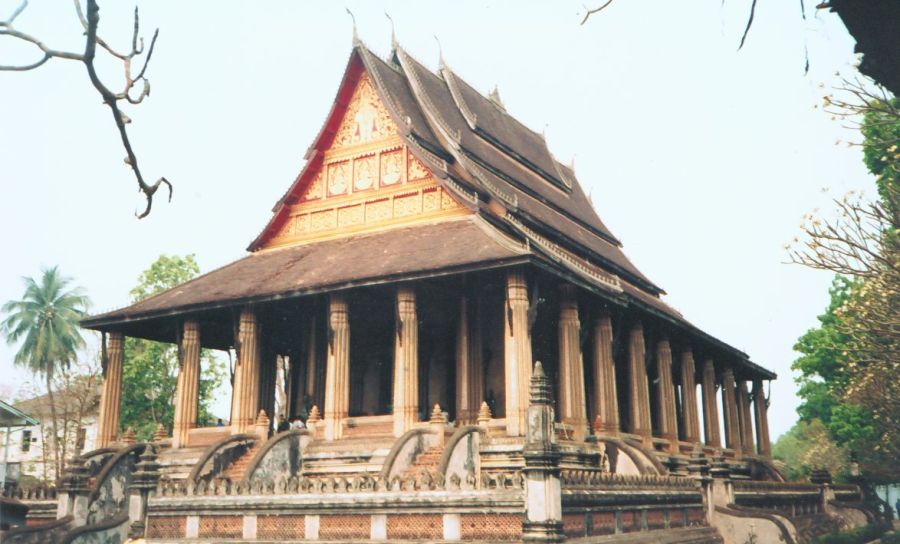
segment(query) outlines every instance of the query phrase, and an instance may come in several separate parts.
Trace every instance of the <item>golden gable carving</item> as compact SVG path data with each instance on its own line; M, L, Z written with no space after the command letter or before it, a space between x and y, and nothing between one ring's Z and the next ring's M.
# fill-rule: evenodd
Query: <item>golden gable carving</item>
M378 97L377 93L368 76L364 74L359 81L338 130L332 148L336 148L365 143L387 137L396 134L397 130L388 112Z
M456 216L469 213L433 177L425 165L411 153L404 144L368 77L363 75L360 79L344 114L332 146L324 152L324 159L317 172L311 172L311 180L301 193L298 204L291 205L288 217L265 247L277 247L376 230L394 225Z

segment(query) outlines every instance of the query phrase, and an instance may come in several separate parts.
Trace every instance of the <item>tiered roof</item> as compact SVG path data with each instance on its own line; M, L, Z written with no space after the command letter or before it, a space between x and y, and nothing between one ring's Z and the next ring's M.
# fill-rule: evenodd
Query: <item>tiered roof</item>
M554 159L543 137L509 115L495 93L486 98L453 72L442 60L438 71L433 73L394 42L390 57L384 61L356 39L334 106L318 136L306 154L307 165L273 209L273 217L248 248L250 255L156 296L123 309L90 318L83 323L89 328L110 329L119 325L171 315L365 285L530 262L565 277L619 305L637 307L677 325L714 348L726 351L755 376L772 379L776 375L750 362L745 354L696 328L659 297L665 292L639 271L623 252L621 244L596 214L571 168ZM363 77L370 81L406 149L424 165L439 185L466 214L418 224L399 225L370 232L276 247L273 243L285 231L305 193L322 170L326 152L332 147L354 91Z

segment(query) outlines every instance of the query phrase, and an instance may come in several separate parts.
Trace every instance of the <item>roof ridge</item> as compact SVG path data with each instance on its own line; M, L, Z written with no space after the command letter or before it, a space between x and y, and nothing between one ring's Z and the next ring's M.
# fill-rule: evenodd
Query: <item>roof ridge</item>
M544 132L538 132L510 113L505 107L498 107L490 97L490 93L486 94L481 91L480 89L458 74L446 63L445 68L450 71L454 78L459 79L476 93L489 102L501 113L525 129L544 140L546 146L546 138Z
M444 134L446 138L457 150L460 146L462 135L448 125L446 121L437 113L437 109L431 101L430 97L421 89L422 83L417 73L415 66L406 66L411 62L420 65L424 69L428 69L414 57L408 53L398 44L396 50L404 73L409 81L415 84L410 86L414 96L419 102L424 103L427 108L422 108L423 113L433 118L434 123L438 125Z

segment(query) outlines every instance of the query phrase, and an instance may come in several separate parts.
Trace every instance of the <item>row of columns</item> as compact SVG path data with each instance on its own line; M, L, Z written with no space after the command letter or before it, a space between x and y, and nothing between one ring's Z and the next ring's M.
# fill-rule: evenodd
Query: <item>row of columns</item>
M627 422L627 430L649 443L652 439L651 407L644 328L637 322L628 331L627 383L629 390L629 422L620 421L611 316L605 312L592 322L593 346L590 364L594 377L595 431L616 434ZM527 282L523 270L515 269L507 272L504 322L505 414L508 435L524 436L532 362ZM665 338L654 345L657 377L656 418L659 437L667 439L675 452L678 440L700 443L700 431L693 352L689 349L681 352L681 398L678 403L672 370L673 358L670 344ZM558 403L561 421L572 428L575 440L583 440L589 429L579 312L575 286L563 285L560 290L558 329L559 341L559 386ZM393 392L394 435L400 436L418 423L418 320L415 290L408 284L397 289ZM347 300L343 294L329 296L324 406L325 439L340 440L350 404L349 371L350 332ZM241 310L235 348L237 353L232 398L232 433L251 432L260 406L261 388L271 389L261 377L265 370L261 355L260 326L253 308ZM732 368L721 371L726 447L752 454L754 419L760 455L770 455L766 408L761 381L754 381L752 394L743 380L736 384ZM479 315L464 295L460 300L456 345L457 410L460 421L473 421L484 398ZM197 425L200 364L200 332L197 320L185 320L180 338L180 368L175 402L174 447L186 446L189 431ZM123 349L122 333L110 333L98 435L100 448L116 440L118 427ZM703 360L701 382L706 445L721 448L716 398L717 378L713 360ZM306 368L306 394L312 397L315 372L314 342L310 342ZM310 334L315 334L315 326L311 323Z

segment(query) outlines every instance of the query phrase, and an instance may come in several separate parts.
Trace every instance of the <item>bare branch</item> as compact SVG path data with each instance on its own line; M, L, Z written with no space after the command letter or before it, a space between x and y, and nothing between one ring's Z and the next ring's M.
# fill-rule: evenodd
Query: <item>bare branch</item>
M14 21L26 8L28 4L28 0L24 0L15 11L11 15L5 22L6 23L0 26L11 26Z
M744 44L750 29L753 23L755 15L755 11L757 3L757 0L753 0L751 4L750 12L746 26L744 31L739 45L738 50L741 50Z
M81 0L73 0L76 14L85 32L85 48L83 54L65 52L52 49L35 37L12 28L13 21L28 6L25 0L6 21L0 21L0 37L7 36L32 44L45 54L41 59L29 64L14 66L0 65L0 71L24 71L38 68L52 58L62 58L81 61L85 66L91 83L101 96L104 104L110 108L126 154L125 162L133 171L140 191L146 198L146 205L143 212L136 214L139 219L145 217L151 212L153 196L163 184L168 190L168 197L171 202L173 190L171 183L163 176L151 184L145 181L125 126L132 121L119 108L119 101L124 100L133 105L140 104L150 93L150 83L146 74L160 30L155 31L141 69L137 76L132 76L132 61L144 53L144 42L140 34L140 21L138 7L134 11L134 19L130 53L122 53L114 49L98 35L99 9L96 0L86 0L86 9L82 11ZM125 84L121 92L113 92L101 81L94 64L98 46L123 64ZM140 92L135 95L132 91L138 83L142 84Z
M42 65L52 58L61 58L71 60L83 60L82 55L75 53L61 51L50 48L37 38L26 33L17 30L13 28L12 24L15 19L27 7L27 2L23 2L11 16L6 21L0 21L0 37L7 36L36 46L44 55L41 59L32 63L24 65L0 65L0 71L25 71L34 69Z
M601 11L607 7L611 4L613 0L607 0L605 3L598 7L593 9L588 9L587 6L584 6L587 11L583 19L580 24L584 25L592 15Z

